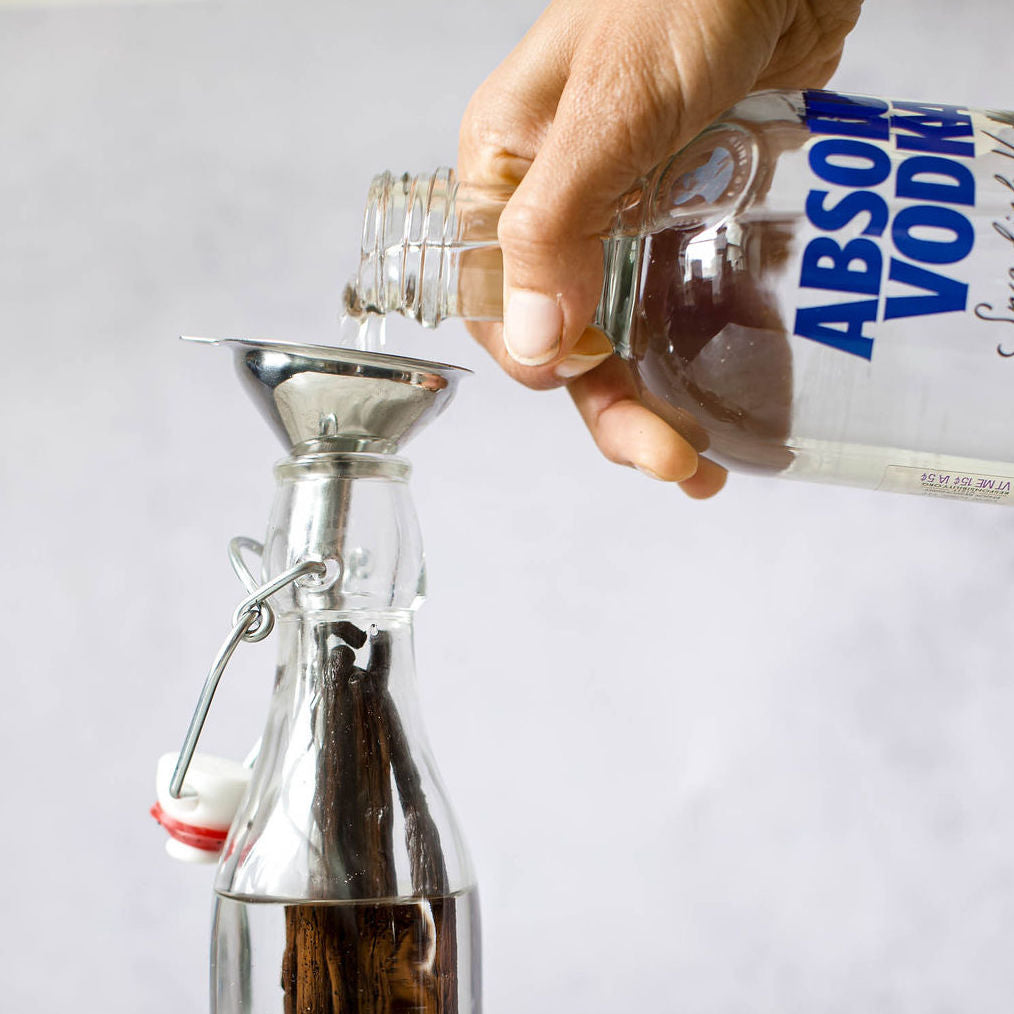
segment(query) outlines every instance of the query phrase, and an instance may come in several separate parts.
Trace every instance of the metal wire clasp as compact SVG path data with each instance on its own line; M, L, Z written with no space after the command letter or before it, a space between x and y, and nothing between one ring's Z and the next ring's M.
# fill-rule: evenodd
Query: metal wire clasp
M225 668L241 641L256 642L264 640L274 627L274 613L266 601L270 596L300 578L312 574L323 579L327 569L323 561L303 561L252 591L237 607L232 618L233 628L215 656L192 717L170 782L169 793L174 798L180 798L183 783L214 696ZM249 539L234 539L230 546L230 558L237 573L248 589L254 583L239 554L244 547L262 553L261 545Z

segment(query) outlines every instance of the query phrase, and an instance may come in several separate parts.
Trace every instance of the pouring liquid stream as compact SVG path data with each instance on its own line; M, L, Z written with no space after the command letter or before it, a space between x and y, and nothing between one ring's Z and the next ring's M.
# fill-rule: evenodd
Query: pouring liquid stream
M367 313L357 316L346 309L340 315L338 345L342 347L370 353L385 353L387 344L386 327L386 315Z

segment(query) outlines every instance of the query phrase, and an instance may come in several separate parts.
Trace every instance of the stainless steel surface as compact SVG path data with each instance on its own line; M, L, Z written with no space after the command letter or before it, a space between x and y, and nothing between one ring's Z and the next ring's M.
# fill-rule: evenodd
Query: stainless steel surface
M326 564L319 560L308 560L295 565L262 586L240 603L233 615L233 622L238 623L241 617L250 610L258 610L263 615L268 631L263 632L261 627L247 633L245 640L253 641L262 640L273 625L273 613L267 601L269 597L289 584L298 582L303 576L316 575L322 582L326 574Z
M170 783L169 792L173 798L180 798L184 781L215 693L226 665L247 633L262 621L258 610L249 609L235 625L214 659L186 733Z
M254 339L183 337L183 340L231 347L239 374L258 407L287 448L297 453L310 450L393 453L446 407L461 376L471 371L451 365L355 350Z
M258 541L249 537L235 537L229 541L228 552L229 560L235 574L244 586L249 594L253 594L257 589L259 582L246 565L242 555L244 550L248 550L263 558L263 545Z
M310 574L315 574L323 578L327 569L321 561L303 561L258 589L239 605L233 616L233 628L216 655L204 684L186 733L170 783L169 791L172 798L179 798L185 778L214 696L226 666L242 640L258 643L269 635L274 625L274 614L267 602L269 597L286 585Z

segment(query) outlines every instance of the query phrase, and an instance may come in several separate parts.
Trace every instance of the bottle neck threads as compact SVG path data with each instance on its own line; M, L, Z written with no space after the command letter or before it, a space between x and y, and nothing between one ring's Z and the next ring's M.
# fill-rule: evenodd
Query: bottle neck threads
M356 314L397 312L433 327L447 314L445 293L448 229L453 222L454 183L451 169L441 169L432 174L395 176L388 172L378 175L371 183L364 220L360 263L351 310Z
M431 328L447 317L493 321L502 319L502 258L497 239L498 218L512 191L510 187L487 187L458 182L452 170L445 168L429 174L395 176L388 171L375 177L368 192L358 274L346 297L346 308L352 315L399 313Z

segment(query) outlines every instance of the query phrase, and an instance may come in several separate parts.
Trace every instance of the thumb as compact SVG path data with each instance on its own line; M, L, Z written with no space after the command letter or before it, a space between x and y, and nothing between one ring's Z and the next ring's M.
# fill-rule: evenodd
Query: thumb
M557 188L552 181L538 180L537 159L501 215L498 231L504 266L504 344L509 357L524 367L546 367L567 354L593 319L600 297L603 268L603 247L598 233L582 228L591 218L567 221L557 200ZM605 207L594 218L608 217Z
M547 367L569 354L594 317L601 293L603 270L603 249L601 239L615 211L617 199L624 187L614 194L600 188L580 196L576 179L567 177L572 170L555 155L555 126L499 218L498 237L503 255L504 295L504 344L509 357L524 367Z

